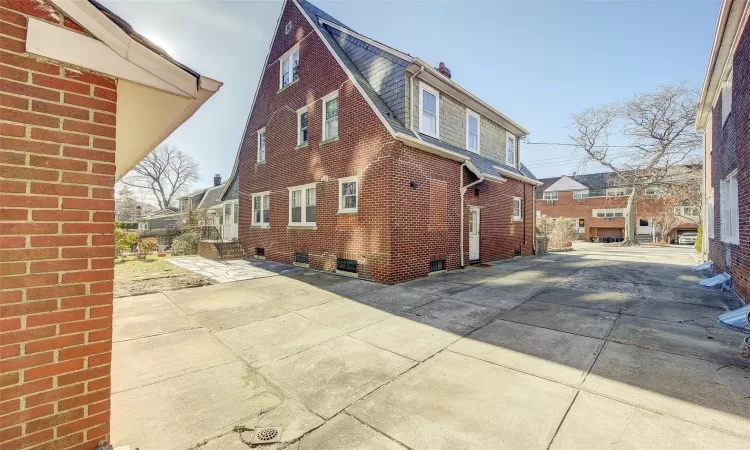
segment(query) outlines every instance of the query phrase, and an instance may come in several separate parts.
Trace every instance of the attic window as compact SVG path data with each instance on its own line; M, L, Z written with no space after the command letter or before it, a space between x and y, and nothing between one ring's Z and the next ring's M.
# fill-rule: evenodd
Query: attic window
M280 84L279 88L281 89L297 81L299 77L299 45L297 45L291 49L280 58Z
M515 167L516 165L516 137L508 132L507 136L506 147L506 155L507 153L506 161L507 165Z
M438 91L423 83L420 83L419 102L419 130L423 133L434 137L439 138L439 95Z
M292 28L292 24L290 20L286 25L285 28L285 34L290 34Z

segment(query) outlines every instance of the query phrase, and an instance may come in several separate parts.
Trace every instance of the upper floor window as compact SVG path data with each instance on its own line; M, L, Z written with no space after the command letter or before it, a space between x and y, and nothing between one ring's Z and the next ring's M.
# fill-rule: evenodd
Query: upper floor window
M517 197L513 197L513 220L516 221L521 221L522 219L522 206L521 198Z
M313 226L316 225L316 183L289 188L289 193L290 197L289 202L289 225Z
M270 222L270 191L252 194L252 225L257 226L268 226Z
M419 112L420 110L419 123L419 130L423 133L438 138L439 136L439 95L438 91L423 83L420 83Z
M298 138L297 145L303 145L307 144L308 140L308 112L306 107L305 107L297 111L297 120Z
M266 138L265 127L257 132L258 141L257 146L258 146L257 151L257 162L261 163L265 162L266 156Z
M508 165L515 167L516 165L516 137L508 132L506 142L506 161Z
M292 29L292 24L290 20L286 25L285 28L285 34L289 34L290 33Z
M628 188L607 188L606 191L606 196L609 197L615 197L626 196L630 194L630 189Z
M280 58L280 89L298 80L299 76L299 46L297 45Z
M624 209L592 209L592 217L603 218L620 218L624 217Z
M543 192L543 199L546 200L558 200L558 195L560 194L556 191L552 192Z
M323 98L323 109L324 113L323 118L323 140L329 140L338 137L339 119L339 98L338 91L337 91Z
M732 98L733 76L733 72L731 72L721 91L722 107L722 127L726 122L726 121L730 114L732 109Z
M589 191L587 190L582 190L578 191L574 191L573 195L574 199L584 199L589 197Z
M467 132L466 137L466 149L476 152L479 152L480 144L480 116L477 114L467 109L466 114L466 128Z
M735 170L725 178L720 181L720 202L721 209L720 213L721 233L721 237L722 241L735 244L739 244L739 240L738 183L737 170Z
M344 213L357 212L358 208L358 180L356 176L355 177L351 177L339 179L339 212Z

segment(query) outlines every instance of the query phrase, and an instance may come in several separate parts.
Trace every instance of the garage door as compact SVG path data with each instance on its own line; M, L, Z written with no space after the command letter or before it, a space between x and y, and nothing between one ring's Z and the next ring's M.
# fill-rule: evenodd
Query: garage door
M622 238L623 236L623 230L620 228L598 228L598 232L597 235L601 238L606 237L613 238L611 237Z

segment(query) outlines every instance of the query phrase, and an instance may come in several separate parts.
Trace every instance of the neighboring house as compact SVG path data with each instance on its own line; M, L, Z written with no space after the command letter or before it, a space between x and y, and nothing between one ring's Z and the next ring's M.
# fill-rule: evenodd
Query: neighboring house
M166 228L177 228L180 224L180 219L177 208L172 207L156 211L150 215L138 218L137 222L139 231L143 231Z
M185 121L218 90L222 84L185 67L138 33L128 23L93 0L1 0L0 5L0 136L0 183L3 201L0 205L0 346L0 449L90 449L107 447L110 431L114 261L114 184L127 172ZM130 444L122 441L114 447Z
M713 261L717 272L726 271L732 275L735 289L746 299L750 299L750 25L750 0L724 0L720 11L712 49L700 99L696 128L704 131L705 140L704 190L706 209L704 240L705 257Z
M540 179L543 185L537 188L536 199L537 216L545 215L555 219L563 218L570 221L578 239L605 242L618 240L624 237L627 199L631 189L619 184L617 175L611 172ZM633 218L637 239L642 242L651 242L655 236L661 234L656 216L664 220L664 201L662 197L668 192L668 184L653 188L649 188L636 205L636 217ZM700 221L700 208L684 204L677 206L670 205L671 211L666 214L671 220L667 237L669 242L674 242L681 233L690 231L696 232Z
M538 182L519 162L520 142L528 131L450 79L450 72L442 63L439 68L362 35L304 0L285 0L233 170L239 174L239 240L247 253L286 263L300 263L314 268L343 272L386 283L396 283L427 275L431 271L460 268L472 261L489 261L534 253L534 189Z

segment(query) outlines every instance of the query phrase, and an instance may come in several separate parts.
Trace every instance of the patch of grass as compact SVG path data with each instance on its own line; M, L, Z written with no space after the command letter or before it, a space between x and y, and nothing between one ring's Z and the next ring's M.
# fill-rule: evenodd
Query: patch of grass
M167 262L168 257L159 257L151 255L141 261L135 257L129 257L122 259L117 259L115 265L115 297L119 297L171 290L211 284L210 279Z

